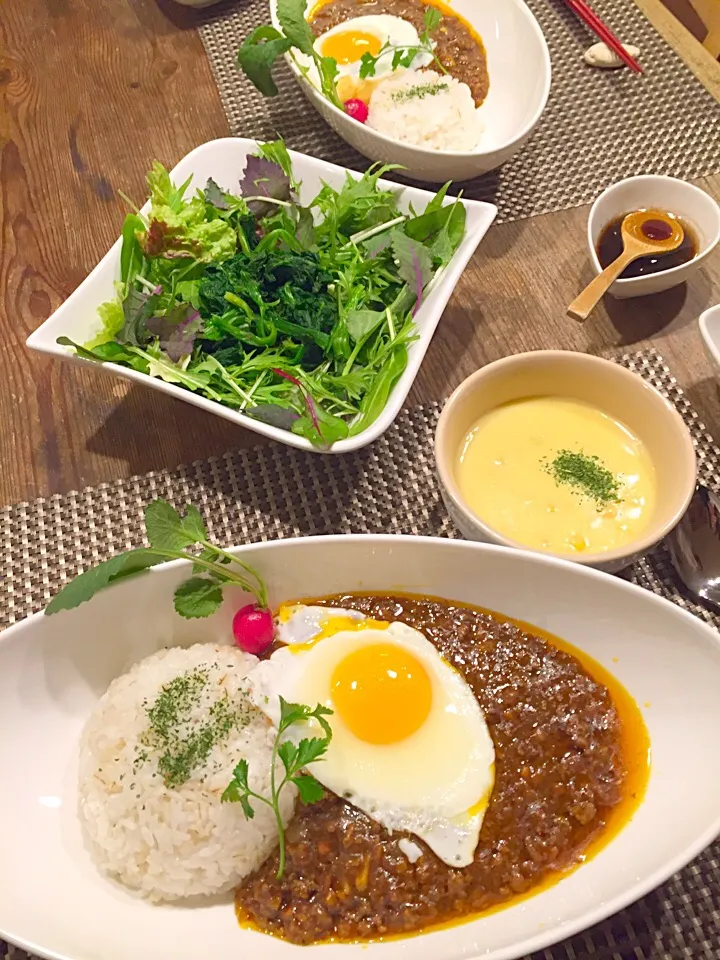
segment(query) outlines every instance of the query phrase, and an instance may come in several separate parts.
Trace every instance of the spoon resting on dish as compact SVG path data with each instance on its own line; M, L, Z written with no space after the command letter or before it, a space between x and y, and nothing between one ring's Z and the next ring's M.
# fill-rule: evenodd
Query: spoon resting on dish
M601 298L619 277L630 263L641 257L669 253L677 249L684 240L684 230L678 220L659 210L652 209L630 213L624 218L621 228L623 252L597 276L587 286L568 308L567 315L579 321L585 321Z

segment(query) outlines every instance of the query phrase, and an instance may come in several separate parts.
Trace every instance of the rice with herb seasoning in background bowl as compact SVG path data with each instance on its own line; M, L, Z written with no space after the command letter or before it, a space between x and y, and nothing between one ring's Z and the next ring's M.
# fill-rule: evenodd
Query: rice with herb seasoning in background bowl
M397 72L377 84L370 98L367 125L386 135L405 142L434 150L461 152L475 150L481 138L483 129L469 86L450 76L430 70Z
M148 656L111 684L85 726L80 745L79 812L96 864L104 872L154 902L227 893L265 860L279 842L273 810L261 803L255 805L255 818L247 820L239 804L220 802L233 769L243 757L249 761L251 788L264 796L270 793L270 771L275 731L247 697L247 675L258 660L233 647L200 643L188 649L172 648ZM293 816L295 788L284 789L279 803L285 823Z

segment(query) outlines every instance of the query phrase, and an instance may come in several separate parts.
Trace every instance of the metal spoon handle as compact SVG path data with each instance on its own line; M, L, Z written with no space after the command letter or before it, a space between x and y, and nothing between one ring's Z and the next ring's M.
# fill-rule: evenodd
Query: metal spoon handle
M586 320L599 301L613 283L620 275L629 263L641 256L642 252L631 246L626 246L621 255L604 269L598 276L594 278L570 305L567 310L568 316L582 322Z

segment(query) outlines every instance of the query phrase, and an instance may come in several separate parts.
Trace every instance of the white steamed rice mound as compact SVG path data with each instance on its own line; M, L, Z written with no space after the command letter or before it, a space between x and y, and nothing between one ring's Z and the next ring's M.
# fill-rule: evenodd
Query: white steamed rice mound
M470 89L467 85L448 75L443 75L431 70L418 71L398 71L377 84L370 98L367 125L391 138L431 150L462 152L472 151L478 146L483 129Z
M102 871L154 902L220 894L229 891L266 859L279 842L272 809L255 801L255 818L246 820L239 803L221 803L221 796L240 758L248 759L251 789L269 797L271 753L275 732L265 717L246 700L247 674L258 661L233 647L199 643L189 649L173 648L148 656L112 683L84 727L80 747L79 814L97 864ZM211 708L226 694L242 711L242 721L220 742L215 744L207 758L180 787L167 787L156 766L163 751L149 749L141 741L149 726L147 709L154 704L163 686L179 676L206 669L208 678L191 713L191 723L209 721ZM284 822L292 817L296 789L288 786L280 796Z

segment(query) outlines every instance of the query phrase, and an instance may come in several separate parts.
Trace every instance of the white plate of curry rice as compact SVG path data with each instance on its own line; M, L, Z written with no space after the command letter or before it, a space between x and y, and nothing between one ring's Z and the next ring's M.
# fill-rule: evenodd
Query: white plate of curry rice
M712 763L720 736L720 641L715 631L686 612L635 585L562 560L484 544L397 536L341 536L266 543L229 551L259 572L275 615L273 647L259 659L233 645L233 619L249 598L239 587L226 587L218 610L204 619L184 619L174 611L173 595L192 573L188 562L171 562L111 586L76 608L29 618L0 636L0 762L4 788L0 795L0 937L43 957L78 960L136 960L259 957L272 960L303 956L397 960L510 960L528 955L598 922L651 890L697 855L720 832L720 780ZM281 754L292 765L313 734L325 755L306 763L301 785L271 794L272 745L278 741L280 699L330 711L289 725ZM248 787L275 805L244 795L256 814L250 820L243 804L243 760Z

